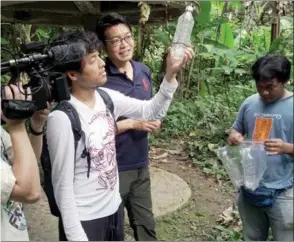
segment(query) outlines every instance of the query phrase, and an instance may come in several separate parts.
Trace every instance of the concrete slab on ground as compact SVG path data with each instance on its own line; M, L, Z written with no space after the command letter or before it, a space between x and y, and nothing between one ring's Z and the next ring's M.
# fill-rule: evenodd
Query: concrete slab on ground
M156 168L150 167L151 186L153 206L153 210L155 217L162 216L178 209L188 201L191 195L191 191L190 188L186 182L178 176L169 172ZM30 241L58 241L58 223L57 218L51 215L45 193L42 190L42 198L38 203L25 206L25 213L29 229Z

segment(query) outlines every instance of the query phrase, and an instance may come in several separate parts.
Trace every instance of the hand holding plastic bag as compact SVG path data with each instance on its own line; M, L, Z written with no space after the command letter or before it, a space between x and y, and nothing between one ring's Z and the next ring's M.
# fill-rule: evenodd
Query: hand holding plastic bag
M218 157L222 162L224 167L230 178L234 186L238 188L239 187L243 185L243 174L242 159L239 146L226 146L215 150L215 151Z
M259 185L264 173L266 169L266 153L265 151L263 142L245 141L240 146L240 150L242 157L243 162L243 166L244 186L248 189L254 191Z
M240 146L227 146L220 148L215 151L217 155L222 162L231 180L236 187L244 186L248 189L254 191L259 185L264 173L266 169L266 154L264 148L263 142L248 141L244 141Z

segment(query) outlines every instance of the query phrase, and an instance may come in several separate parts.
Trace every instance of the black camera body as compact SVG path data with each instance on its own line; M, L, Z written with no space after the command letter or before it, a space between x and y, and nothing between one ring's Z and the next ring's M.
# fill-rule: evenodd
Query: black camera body
M63 70L72 64L75 64L81 61L86 54L85 46L81 43L67 44L53 43L53 47L48 50L44 49L49 45L42 42L34 42L32 43L22 44L21 48L24 53L22 58L1 62L1 75L8 73L12 75L7 85L15 84L17 81L21 72L25 72L29 78L29 82L23 88L31 87L32 101L20 100L6 100L4 94L4 87L1 88L1 101L2 111L8 119L25 119L30 117L35 111L47 108L47 103L58 102L70 99L70 93L67 78ZM34 103L29 105L29 102Z
M66 75L64 73L56 72L49 72L40 77L32 76L30 78L30 82L26 85L24 85L24 88L30 87L32 94L32 100L35 104L37 110L39 110L47 108L47 102L51 103L52 102L59 102L65 100L70 100L70 94L69 87Z

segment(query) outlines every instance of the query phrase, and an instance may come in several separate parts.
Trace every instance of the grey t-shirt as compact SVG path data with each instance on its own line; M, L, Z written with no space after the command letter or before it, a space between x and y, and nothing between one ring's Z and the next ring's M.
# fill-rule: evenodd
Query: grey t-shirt
M23 204L19 202L16 202L11 199L11 194L15 185L16 179L13 174L12 167L9 163L9 159L11 162L13 157L12 149L12 145L10 137L8 133L1 127L1 241L29 241L29 239L26 220L24 215L23 208Z
M244 101L241 106L237 117L232 127L244 135L246 135L249 140L255 140L276 139L280 139L288 143L293 143L293 95L284 98L269 104L264 103L258 94L254 94ZM267 168L260 184L266 187L278 189L289 187L293 184L293 166L294 158L289 155L283 154L284 155L267 156Z

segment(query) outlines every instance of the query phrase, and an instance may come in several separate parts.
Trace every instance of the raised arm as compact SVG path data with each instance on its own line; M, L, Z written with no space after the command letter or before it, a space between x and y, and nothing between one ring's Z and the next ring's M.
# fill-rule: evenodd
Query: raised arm
M178 85L177 81L171 84L164 80L157 94L150 100L141 100L129 97L124 95L120 92L105 88L103 88L110 96L114 104L114 113L116 118L121 117L121 116L133 119L146 121L153 120L161 120L165 116L173 97L173 95Z
M33 203L39 200L41 191L39 174L37 162L36 158L26 131L24 123L20 123L18 124L8 124L8 129L11 137L12 149L14 156L12 163L12 174L1 174L3 177L8 176L13 177L15 181L10 194L12 200L15 201L25 203Z
M3 116L1 117L6 121L10 136L3 129L0 136L5 137L8 142L3 143L4 149L12 150L13 156L11 155L7 158L12 158L12 169L6 164L1 164L1 196L2 194L1 202L2 204L8 201L9 198L15 201L26 203L33 203L39 200L41 189L37 160L32 147L26 130L24 120L10 120ZM19 90L19 88L24 92L21 85L18 87L14 85L10 85L11 89L7 86L4 90L6 99L12 99L13 97L11 90L13 90L14 98L20 100L25 100L26 98Z
M159 120L163 118L166 114L172 100L174 92L175 92L178 86L178 83L176 79L176 75L194 55L192 48L187 48L184 59L180 61L173 57L169 54L167 58L167 63L166 74L158 92L151 100L145 101L140 100L128 97L118 92L105 88L103 88L111 97L114 103L114 112L116 117L122 116L134 119L143 120Z

